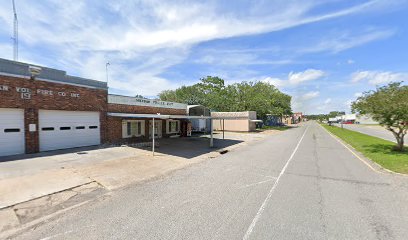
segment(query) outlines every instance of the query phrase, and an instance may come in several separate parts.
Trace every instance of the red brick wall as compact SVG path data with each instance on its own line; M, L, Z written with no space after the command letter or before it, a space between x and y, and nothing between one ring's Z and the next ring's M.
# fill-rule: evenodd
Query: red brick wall
M0 76L0 86L5 85L9 87L9 91L0 91L0 107L15 108L39 108L47 110L57 110L80 111L106 111L107 103L107 90L95 89L64 84L55 83L43 81L4 76ZM31 99L26 100L21 98L21 93L17 92L16 87L31 89ZM39 90L48 90L53 92L53 95L43 94L37 91ZM70 94L79 94L79 97L71 97ZM59 92L67 94L67 96L60 96Z
M25 152L28 153L32 153L39 152L39 143L38 122L38 109L32 108L28 108L24 109L24 118L25 138ZM37 125L37 131L33 132L29 132L29 124L33 124L33 123Z
M149 141L149 121L153 121L150 119L126 118L116 117L108 117L107 132L107 141L105 142L112 143L121 143L144 142ZM145 130L144 137L122 138L122 120L145 120ZM162 137L168 137L175 134L167 134L166 132L167 124L166 120L155 119L155 122L162 121ZM185 132L187 128L187 120L180 120L180 129L182 132L182 136L186 136Z
M122 120L137 120L133 118L108 117L107 130L107 142L112 143L122 143L144 141L149 141L149 119L138 119L141 120L145 120L145 137L131 138L122 139ZM154 114L159 113L165 115L187 115L187 109L179 109L163 108L153 107L139 106L120 104L108 104L108 112L117 113L143 114ZM162 119L162 136L166 137L170 136L166 133L166 121ZM154 121L159 121L158 119Z
M122 118L116 117L109 117L108 115L107 120L107 142L111 143L120 142L120 141L122 138Z
M82 111L97 111L101 113L100 117L101 121L101 142L106 141L106 125L107 91L102 89L95 89L64 84L6 76L0 76L0 90L0 102L0 108L20 108L25 109L25 127L26 153L38 152L39 148L39 142L38 131L34 132L29 132L29 124L36 124L38 129L38 109L51 110ZM30 99L22 99L22 92L18 92L18 88L25 88L30 90ZM3 86L7 86L8 90L5 92Z

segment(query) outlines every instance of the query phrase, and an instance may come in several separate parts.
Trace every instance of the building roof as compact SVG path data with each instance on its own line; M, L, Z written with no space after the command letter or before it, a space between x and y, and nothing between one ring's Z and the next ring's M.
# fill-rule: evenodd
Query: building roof
M88 87L96 88L107 89L107 83L105 82L89 79L67 75L65 71L55 69L31 64L14 61L9 60L0 58L0 75L12 76L19 77L24 77L28 78L31 77L31 73L29 71L29 67L32 66L41 68L41 73L35 78L39 80L55 82L66 84Z
M195 118L199 118L197 117L191 117L187 115L173 115L155 114L139 114L121 113L113 113L109 112L108 115L108 116L117 117L136 118L146 118L150 119L154 118L159 119L178 119Z
M108 112L107 115L113 117L135 118L145 118L150 119L154 118L161 119L211 119L215 120L220 119L227 119L231 120L244 119L248 119L244 117L220 117L200 116L179 115L174 115L154 114L140 114L122 113L118 113ZM251 121L258 122L258 120L249 120Z
M211 117L216 118L237 118L256 119L256 112L254 111L246 111L242 112L211 112Z

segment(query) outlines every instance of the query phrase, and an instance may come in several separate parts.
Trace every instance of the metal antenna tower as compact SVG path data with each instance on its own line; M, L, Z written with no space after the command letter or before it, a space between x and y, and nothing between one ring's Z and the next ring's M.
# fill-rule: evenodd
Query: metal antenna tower
M14 61L18 61L18 20L16 11L15 2L16 1L12 0L13 7L14 19L14 35L12 39L13 39L13 48L14 46L13 53Z

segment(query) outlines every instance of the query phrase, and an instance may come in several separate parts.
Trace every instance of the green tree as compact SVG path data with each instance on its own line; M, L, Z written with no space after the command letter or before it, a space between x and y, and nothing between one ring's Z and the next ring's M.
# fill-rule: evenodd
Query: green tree
M372 91L364 92L362 96L352 103L352 111L362 114L367 114L371 115L373 119L379 122L380 124L393 133L397 141L396 151L404 151L404 136L406 135L408 127L408 86L401 85L401 82L395 82L382 87L377 87L377 89Z
M343 111L331 111L328 115L329 118L333 118L339 116L345 115L345 112Z
M224 109L225 105L226 95L225 97L226 91L225 84L224 80L218 77L208 76L205 78L201 78L200 80L201 82L195 85L198 89L205 97L203 97L202 105L206 106L211 109L215 109L219 111L221 111L218 109Z
M196 104L205 106L216 111L256 111L259 118L264 119L267 114L282 115L292 114L291 105L291 97L279 91L276 87L269 83L261 82L242 82L229 85L226 85L224 80L218 77L208 76L199 80L200 82L191 86L183 86L175 90L168 90L164 91L159 94L161 100L167 101L180 102L192 105Z

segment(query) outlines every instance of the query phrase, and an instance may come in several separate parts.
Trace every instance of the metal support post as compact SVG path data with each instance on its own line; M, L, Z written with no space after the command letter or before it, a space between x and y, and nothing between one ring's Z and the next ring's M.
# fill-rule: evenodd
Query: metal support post
M225 139L225 124L224 123L225 119L224 118L222 123L223 125L223 139Z
M210 141L210 146L211 148L214 147L213 138L213 121L211 118L210 124L211 122L210 127L210 136L211 134Z
M153 117L152 124L152 151L154 157L155 151L155 120Z

